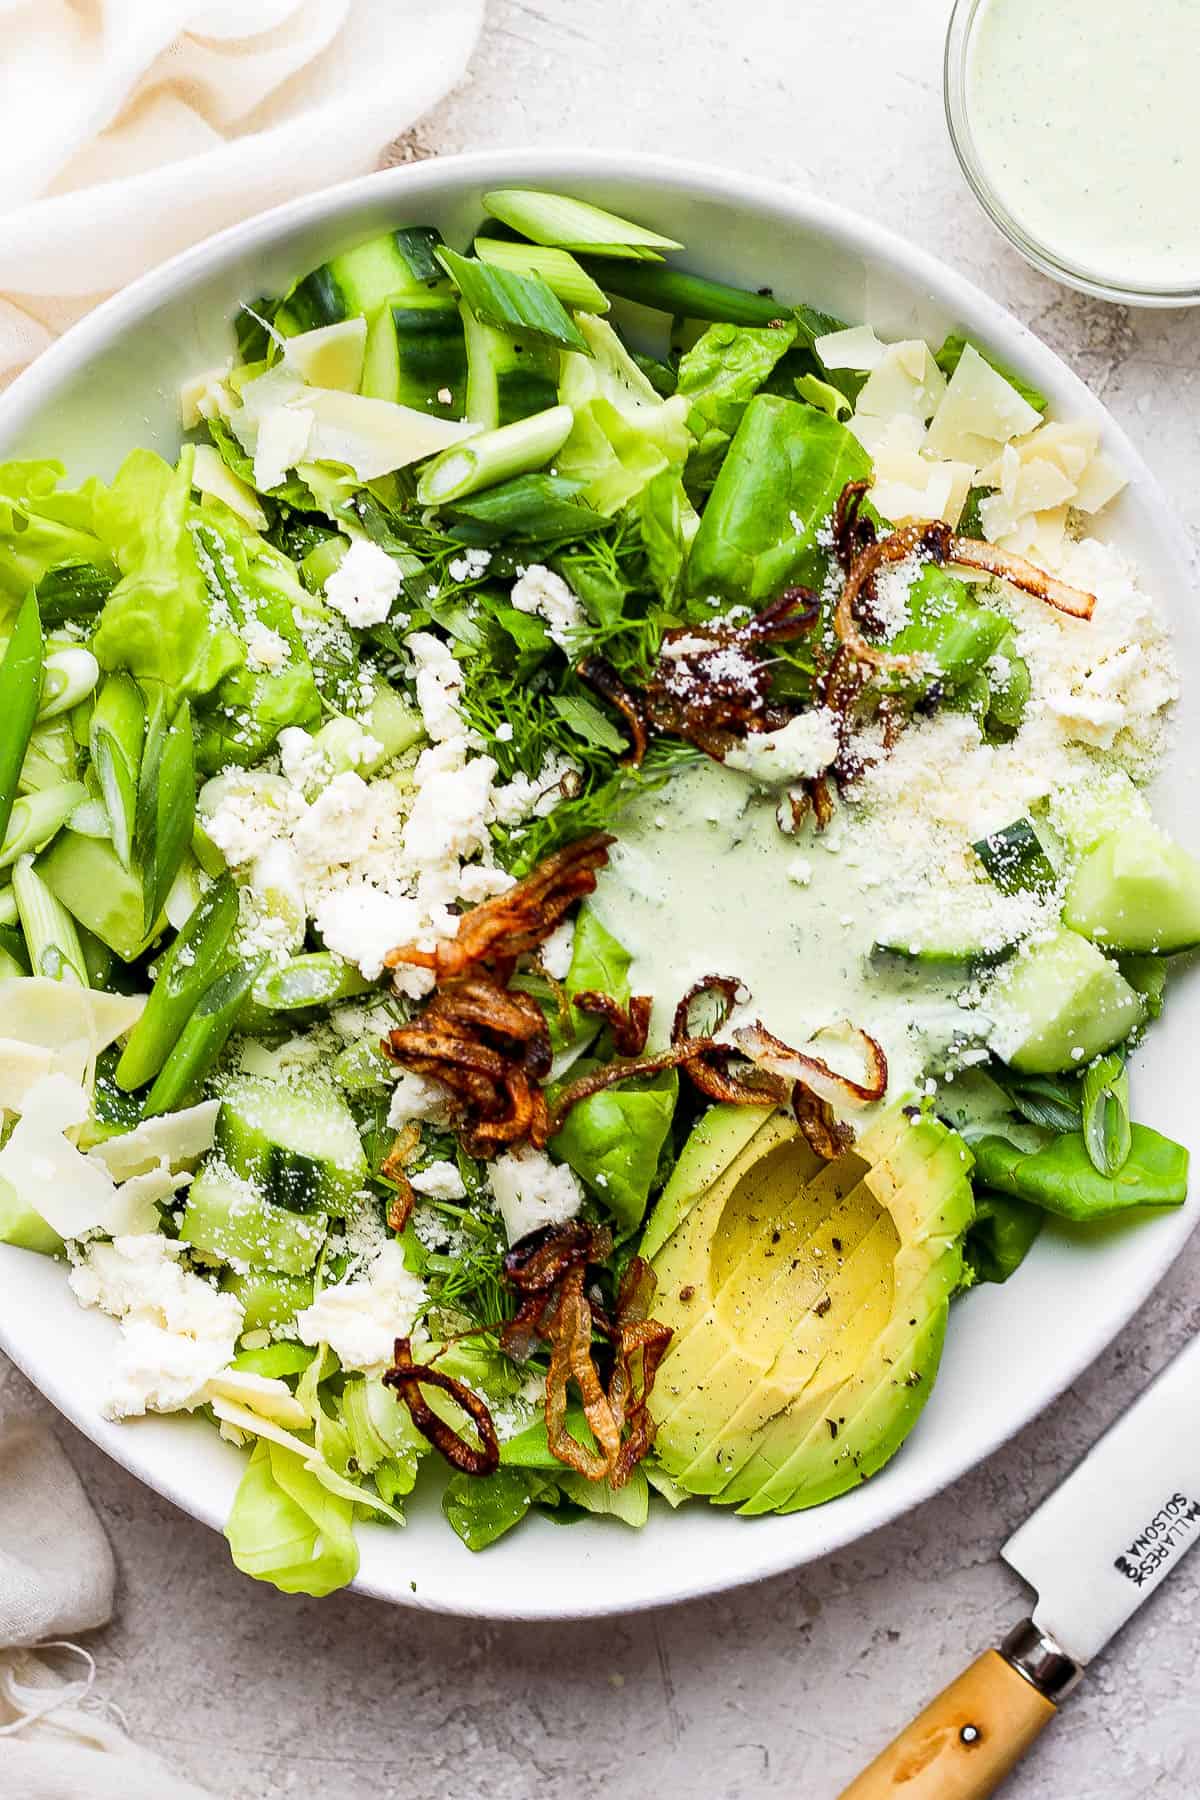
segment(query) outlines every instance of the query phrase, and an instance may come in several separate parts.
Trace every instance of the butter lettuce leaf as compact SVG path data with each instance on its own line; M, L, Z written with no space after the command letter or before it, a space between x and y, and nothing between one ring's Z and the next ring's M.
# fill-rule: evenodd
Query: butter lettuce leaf
M93 586L98 576L115 583L118 572L108 549L95 530L94 501L103 488L95 478L76 490L60 491L59 485L65 473L61 463L49 459L34 461L14 461L0 464L0 619L54 571L78 568L89 570Z
M305 1466L300 1454L263 1438L258 1441L247 1466L224 1531L236 1567L253 1578L269 1582L283 1592L323 1596L347 1585L357 1575L359 1555L352 1524L353 1507L349 1500L331 1492Z
M669 1069L653 1077L606 1088L574 1105L551 1142L554 1153L576 1172L615 1221L621 1238L631 1235L642 1222L674 1116L679 1090L677 1070ZM570 1070L569 1079L584 1075L602 1065L590 1058L578 1061Z
M820 588L828 558L816 536L830 516L845 482L869 478L872 463L860 444L842 424L812 406L770 394L757 394L748 404L704 510L689 557L688 590L703 603L712 595L732 603L761 603L772 599L793 582Z
M643 490L639 498L638 515L649 575L656 589L668 606L674 605L683 588L688 555L700 523L677 470L668 469L655 476Z
M97 489L94 499L95 527L121 571L121 577L105 604L92 647L103 669L128 669L137 679L161 683L173 701L205 695L244 661L244 650L235 634L215 617L189 528L193 452L185 447L176 471L151 451L136 450L125 460L110 489Z
M747 406L796 340L795 324L756 328L712 323L680 360L677 391L692 403L687 426L696 442L688 463L688 480L691 485L710 486Z

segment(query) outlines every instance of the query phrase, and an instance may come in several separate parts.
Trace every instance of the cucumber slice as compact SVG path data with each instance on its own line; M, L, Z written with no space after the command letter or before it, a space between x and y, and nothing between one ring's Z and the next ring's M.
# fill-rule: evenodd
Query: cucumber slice
M1006 894L1028 891L1044 893L1054 887L1055 873L1031 819L1020 818L974 843L973 847L996 887Z
M235 1173L260 1183L276 1202L294 1212L344 1211L346 1200L364 1184L369 1171L355 1122L346 1106L330 1087L316 1082L290 1088L263 1078L251 1076L232 1081L222 1094L222 1106L217 1129L217 1143Z
M410 227L370 239L313 270L293 287L276 313L275 328L285 336L328 325L362 314L369 319L390 300L438 291L449 292L449 284L433 252L442 241L439 233L428 227Z
M1200 863L1152 823L1132 820L1103 836L1081 857L1067 891L1063 915L1065 923L1107 949L1168 955L1200 944Z
M559 352L545 345L503 333L480 321L464 305L460 311L464 328L468 370L466 397L466 417L490 429L547 410L558 403Z
M222 1289L234 1294L243 1305L244 1313L243 1331L250 1332L268 1328L291 1321L298 1312L313 1302L314 1286L311 1277L284 1274L274 1270L253 1270L242 1272L227 1270L221 1281Z
M1092 943L1072 930L1062 929L1051 938L1031 944L997 981L990 994L993 1023L990 1044L996 1055L1016 1069L1036 1073L1079 1070L1089 1059L1124 1039L1144 1017L1143 1001L1118 970Z
M312 1213L303 1217L266 1199L252 1183L218 1161L202 1167L189 1189L181 1229L181 1239L203 1259L231 1264L239 1270L268 1269L292 1276L303 1276L314 1266L329 1224L326 1215Z
M463 324L456 302L448 295L427 294L384 305L370 324L361 387L362 394L423 409L447 418L461 418L466 400L468 369Z

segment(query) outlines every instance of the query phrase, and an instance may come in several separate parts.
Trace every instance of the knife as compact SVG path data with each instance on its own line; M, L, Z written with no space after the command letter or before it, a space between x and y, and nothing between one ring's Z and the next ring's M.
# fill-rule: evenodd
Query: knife
M1006 1543L1001 1554L1039 1596L1032 1614L953 1682L844 1791L839 1800L977 1800L994 1793L1082 1678L1087 1667L1200 1537L1200 1345L1198 1337L1175 1359Z

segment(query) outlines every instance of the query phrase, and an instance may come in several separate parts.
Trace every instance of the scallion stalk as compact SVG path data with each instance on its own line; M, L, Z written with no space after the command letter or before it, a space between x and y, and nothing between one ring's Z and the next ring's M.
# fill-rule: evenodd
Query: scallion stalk
M137 794L132 852L142 874L147 932L158 917L192 836L195 814L195 785L194 752L190 707L183 702L168 726L161 697L157 695L150 709Z
M590 264L584 259L583 268L601 282L609 293L675 316L759 327L791 317L792 308L770 296L738 288L664 265L632 264Z
M21 771L37 715L41 692L43 653L43 637L36 596L31 592L22 605L0 666L0 839L5 834L13 805L17 797Z
M641 257L684 247L678 242L589 203L564 196L534 190L504 189L484 194L484 209L493 217L539 244L575 250L584 249L605 257Z
M19 916L15 894L11 885L0 887L0 927L16 924Z
M253 989L254 1002L270 1011L283 1012L330 1004L370 991L374 984L364 979L354 965L327 951L297 956L282 966L268 969L260 976Z
M574 414L570 406L558 405L525 419L484 432L443 452L425 467L418 481L417 498L422 505L435 506L458 500L483 489L542 468L561 449L572 429Z
M75 922L35 869L32 857L24 856L16 863L13 870L12 885L33 974L88 986L86 962Z
M238 892L231 876L226 872L206 891L163 957L146 1006L129 1037L116 1068L116 1081L123 1089L132 1090L153 1079L162 1068L203 995L221 973L239 909Z
M456 284L467 308L481 321L509 333L527 337L558 347L590 354L586 341L549 285L539 275L518 273L459 255L444 247L435 253Z
M147 1117L175 1110L194 1102L229 1037L267 960L263 956L251 962L238 962L217 976L205 991L161 1069L148 1094L143 1111Z
M130 868L137 802L139 774L146 731L146 710L142 695L131 675L117 672L106 679L95 702L90 725L90 751L111 825L114 848L124 868Z
M473 246L475 254L481 261L520 274L532 274L540 277L565 306L595 314L609 311L611 302L598 283L582 267L570 251L553 247L515 242L500 238L478 237Z
M87 797L86 789L79 782L43 789L18 798L12 808L7 829L0 847L0 869L9 867L22 856L39 852L48 844L70 815Z
M93 692L100 678L100 664L90 651L80 646L53 649L45 655L38 721L42 722L67 712Z

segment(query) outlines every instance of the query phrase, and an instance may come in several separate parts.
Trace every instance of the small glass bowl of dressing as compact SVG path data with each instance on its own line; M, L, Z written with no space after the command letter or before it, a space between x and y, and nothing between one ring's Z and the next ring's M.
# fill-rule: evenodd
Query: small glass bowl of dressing
M1200 9L1194 0L956 0L947 35L944 76L947 121L958 161L976 197L994 223L1033 266L1064 284L1108 300L1139 306L1178 307L1200 303Z

